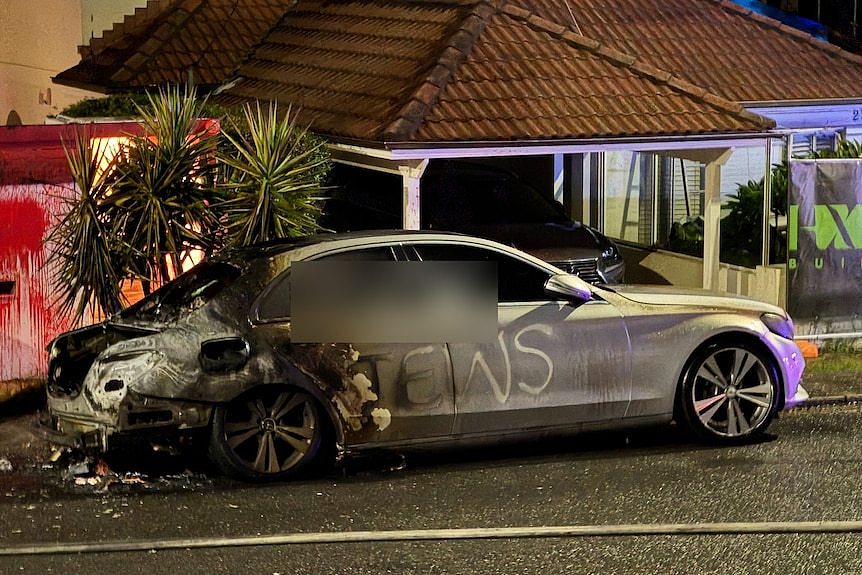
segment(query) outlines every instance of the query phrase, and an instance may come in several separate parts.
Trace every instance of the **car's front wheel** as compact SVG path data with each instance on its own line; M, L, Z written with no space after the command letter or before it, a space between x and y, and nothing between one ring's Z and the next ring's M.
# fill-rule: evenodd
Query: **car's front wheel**
M754 439L765 431L774 417L780 400L780 380L774 367L761 353L746 345L714 344L702 350L691 359L681 381L678 411L683 424L700 438L711 442L731 444Z
M283 386L267 386L252 389L229 403L216 407L214 411L209 450L210 457L225 473L247 480L269 480L293 477L307 467L320 450L323 439L323 423L321 411L314 397L299 389Z

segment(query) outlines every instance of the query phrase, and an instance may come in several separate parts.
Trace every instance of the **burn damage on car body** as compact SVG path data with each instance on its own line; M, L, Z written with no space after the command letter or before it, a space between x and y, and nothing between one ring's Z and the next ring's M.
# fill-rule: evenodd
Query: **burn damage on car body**
M257 329L247 320L248 293L257 294L280 270L271 259L258 258L246 266L240 278L226 286L207 302L192 302L159 318L133 308L104 322L61 335L49 347L48 417L42 422L43 430L56 444L107 451L112 435L150 432L158 436L209 427L214 406L231 401L254 386L287 384L308 391L322 403L331 419L339 423L334 431L339 449L346 443L368 441L379 426L381 408L374 406L378 398L367 375L353 369L361 354L348 344L290 344L289 332L274 345L261 335L272 330L266 325Z

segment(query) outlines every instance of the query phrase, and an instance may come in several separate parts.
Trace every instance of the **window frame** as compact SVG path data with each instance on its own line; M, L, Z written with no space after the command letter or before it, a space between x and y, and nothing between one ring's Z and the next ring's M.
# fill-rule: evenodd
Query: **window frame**
M283 281L289 281L291 267L294 261L314 261L344 253L383 248L388 248L393 262L400 261L406 261L406 255L400 241L396 242L384 242L376 244L341 247L325 250L303 259L291 260L289 265L270 280L253 303L249 315L250 322L254 325L261 325L290 322L290 315L265 318L261 316L261 307L270 295L280 286Z

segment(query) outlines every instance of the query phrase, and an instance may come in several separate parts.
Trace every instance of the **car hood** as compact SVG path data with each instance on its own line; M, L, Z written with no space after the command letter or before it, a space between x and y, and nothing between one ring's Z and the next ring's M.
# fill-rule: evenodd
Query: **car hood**
M784 316L785 312L779 307L763 302L740 296L718 293L703 289L686 289L669 286L635 285L621 285L613 287L612 291L629 300L639 303L651 305L668 305L731 310L778 314Z

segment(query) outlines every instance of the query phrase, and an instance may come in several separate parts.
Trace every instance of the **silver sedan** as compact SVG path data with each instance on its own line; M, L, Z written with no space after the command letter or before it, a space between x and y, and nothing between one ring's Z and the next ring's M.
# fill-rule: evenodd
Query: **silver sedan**
M793 323L781 308L744 298L651 286L596 287L518 250L488 240L447 233L391 232L321 236L231 251L203 263L105 323L61 335L51 344L46 432L55 442L104 451L120 436L204 432L211 457L225 472L250 480L289 478L305 470L312 461L367 448L488 440L592 429L628 427L675 420L700 439L723 444L748 441L764 433L777 411L806 397L799 383L805 362L793 340Z

